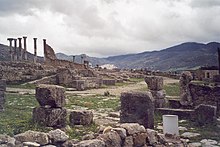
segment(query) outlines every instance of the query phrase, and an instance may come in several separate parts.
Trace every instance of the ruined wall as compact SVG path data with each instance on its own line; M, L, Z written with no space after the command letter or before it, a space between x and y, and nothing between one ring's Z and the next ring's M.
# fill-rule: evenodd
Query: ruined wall
M200 104L205 104L215 106L217 107L217 114L220 115L220 87L218 86L212 86L202 85L191 83L189 84L189 88L192 99L193 106L198 106Z
M18 83L22 83L39 79L43 77L52 75L56 73L56 69L54 68L44 66L40 64L35 64L23 62L0 62L0 67L2 70L2 78L6 80L7 83L11 83L14 84Z
M48 44L46 44L44 52L45 62L46 65L48 65L56 67L60 66L62 67L66 67L78 69L86 69L85 65L83 64L74 63L69 61L63 60L61 60L57 59L54 51Z

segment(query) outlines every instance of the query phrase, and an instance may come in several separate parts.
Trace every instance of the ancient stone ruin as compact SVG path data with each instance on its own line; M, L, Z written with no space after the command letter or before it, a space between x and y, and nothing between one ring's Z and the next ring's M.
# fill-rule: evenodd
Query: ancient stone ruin
M148 88L150 91L154 99L155 108L161 108L166 106L167 102L166 97L166 93L164 89L163 91L163 78L158 76L149 76L145 77L145 79L146 84L147 82Z
M2 70L0 67L0 112L3 111L4 111L5 96L6 86L6 80L2 79Z
M180 101L181 105L186 106L192 105L192 100L189 88L189 84L190 82L193 78L191 73L187 71L186 71L181 74L179 83L180 85L180 99L181 99Z
M150 128L153 129L154 127L154 105L153 98L150 92L143 92L145 93L137 92L128 92L126 93L122 93L120 98L121 102L121 106L120 121L122 123L138 123L146 127L146 128Z
M49 127L53 127L58 128L65 127L66 125L67 110L64 108L65 104L65 91L63 87L54 85L47 85L43 84L36 87L36 98L40 105L40 107L37 107L33 109L33 118L34 122L38 123L41 125Z

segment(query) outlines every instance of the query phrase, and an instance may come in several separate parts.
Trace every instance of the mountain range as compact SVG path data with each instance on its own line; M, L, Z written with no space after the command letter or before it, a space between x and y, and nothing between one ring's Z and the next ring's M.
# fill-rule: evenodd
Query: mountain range
M75 56L76 60L76 62L81 62L81 56L86 56L87 60L91 62L93 66L94 65L112 64L119 68L131 68L136 69L145 68L151 70L172 71L198 68L202 66L218 66L218 60L217 49L220 48L220 43L216 42L211 42L206 44L193 42L186 42L188 43L184 43L158 51L144 52L135 54L131 54L115 56L104 58L89 57L85 55L77 55ZM73 57L61 53L57 53L56 55L58 59L73 60Z
M217 48L220 48L220 43L216 42L211 42L206 44L193 42L188 42L177 45L157 51L150 51L134 54L129 54L116 56L112 56L105 58L90 57L84 54L79 55L75 55L75 62L82 63L81 58L82 56L87 60L94 66L99 65L110 64L114 65L119 68L131 68L136 69L145 68L150 70L173 71L177 70L194 69L203 66L218 66L218 59ZM0 43L0 61L10 61L9 51L9 47ZM58 59L68 60L73 61L73 55L66 55L62 53L57 53L56 55ZM28 53L28 59L33 61L33 55L30 53ZM42 57L38 57L38 60L42 60Z

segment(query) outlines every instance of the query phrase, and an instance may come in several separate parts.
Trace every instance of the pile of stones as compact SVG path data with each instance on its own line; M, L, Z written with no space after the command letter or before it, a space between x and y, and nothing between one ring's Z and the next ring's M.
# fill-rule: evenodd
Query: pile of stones
M187 146L184 140L176 139L171 139L165 138L165 136L152 129L147 129L143 126L136 123L124 123L117 126L113 128L111 127L107 127L103 129L100 129L98 133L94 133L91 135L88 134L82 137L82 141L75 139L70 139L68 135L64 132L59 129L53 130L46 133L34 131L27 131L23 133L15 135L14 138L6 135L0 135L0 144L4 146L11 146L24 147L22 146L35 147L39 146L46 147L55 147L59 146L64 147L117 147L125 147L152 146L170 147L181 146ZM89 135L91 137L85 137Z
M150 91L154 99L155 108L161 108L166 106L167 102L166 97L166 93L164 89L163 91L163 78L158 76L149 76L145 77L145 79L146 84L147 82L148 88Z

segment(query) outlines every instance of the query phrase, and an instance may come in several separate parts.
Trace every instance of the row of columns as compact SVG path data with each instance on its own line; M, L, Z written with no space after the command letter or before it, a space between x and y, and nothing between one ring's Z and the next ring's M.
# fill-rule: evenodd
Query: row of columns
M26 44L27 37L25 36L22 38L10 38L6 39L9 41L10 53L10 57L11 61L20 61L24 60L26 61L28 60L27 53L27 42ZM34 60L33 60L35 64L37 61L37 38L33 38L34 42ZM22 46L22 40L23 39L23 49ZM44 38L45 42L47 41ZM17 40L18 42L18 47L17 44ZM13 43L14 41L14 45L13 47Z

